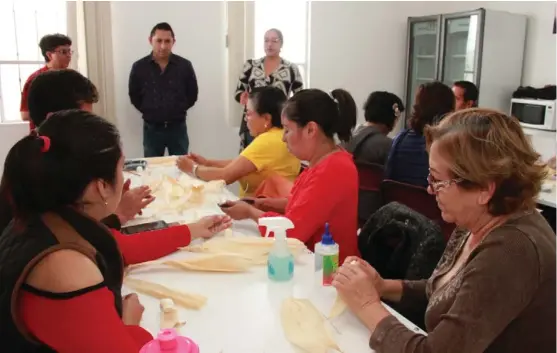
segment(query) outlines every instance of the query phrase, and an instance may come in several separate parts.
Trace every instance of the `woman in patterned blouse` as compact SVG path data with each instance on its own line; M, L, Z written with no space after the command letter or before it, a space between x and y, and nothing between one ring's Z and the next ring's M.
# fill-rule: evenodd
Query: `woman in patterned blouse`
M265 33L264 40L265 57L257 59L249 59L245 63L241 73L235 94L235 100L245 107L248 99L248 95L252 89L258 87L273 86L281 89L288 98L291 93L295 93L301 90L303 86L302 78L298 67L294 64L280 57L280 52L283 45L283 36L281 31L277 29L270 29ZM244 111L240 131L242 149L246 147L253 139L248 130L245 118L245 108Z

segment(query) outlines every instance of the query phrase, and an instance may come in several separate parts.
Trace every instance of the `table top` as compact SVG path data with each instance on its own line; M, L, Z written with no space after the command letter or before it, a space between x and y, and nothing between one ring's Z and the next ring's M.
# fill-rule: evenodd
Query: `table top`
M157 267L138 269L131 272L130 277L136 278L160 284L187 293L200 294L207 297L207 304L198 311L178 307L180 320L186 321L186 325L180 329L182 335L190 337L200 345L201 352L208 353L246 352L253 353L295 353L294 348L285 338L280 320L279 309L283 300L290 297L310 299L326 319L336 297L336 290L331 287L323 287L320 282L320 274L314 271L313 254L308 251L296 260L295 273L292 281L285 283L274 283L267 278L266 266L257 266L244 273L220 273L188 272ZM369 332L350 311L346 310L341 316L325 321L332 336L343 352L357 353L372 352L368 345ZM156 219L163 219L170 223L179 220L190 222L204 215L220 213L216 200L238 198L225 189L220 194L206 199L204 204L177 214L166 213L159 216L147 210L143 216L132 223L140 223ZM145 308L141 325L154 335L159 331L160 323L159 300L139 293L140 299ZM254 221L250 221L234 222L232 229L233 234L260 236ZM423 333L420 329L391 309L387 307L398 319L414 331ZM165 257L165 259L181 259L199 255L183 251ZM162 167L157 171L176 176L174 167ZM142 177L132 177L132 185L137 185L143 181ZM123 294L130 292L124 284Z

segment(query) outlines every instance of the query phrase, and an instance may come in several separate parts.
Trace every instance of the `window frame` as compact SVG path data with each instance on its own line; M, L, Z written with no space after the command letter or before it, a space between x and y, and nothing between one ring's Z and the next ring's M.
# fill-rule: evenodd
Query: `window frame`
M309 64L310 60L309 56L310 50L310 42L311 20L311 0L305 0L306 14L305 18L306 32L305 53L305 61L303 62L295 61L291 62L299 67L303 67L304 74L302 76L303 83L305 88L310 88L310 73ZM251 29L252 31L251 36L254 42L252 44L253 46L252 53L254 53L256 49L256 45L255 36L255 31L254 31L256 19L255 18L255 3L258 1L266 1L264 0L254 0L253 3L253 8L251 13L253 24Z
M2 82L1 67L4 65L33 65L42 66L46 64L44 59L42 58L39 60L0 60L0 125L5 124L27 124L28 122L22 120L20 115L18 119L9 119L7 114L5 110L4 97L2 90ZM67 2L65 6L66 8L66 33L70 30L69 20L71 16L70 8L67 4L70 2ZM28 77L23 77L19 76L19 88L21 93ZM15 18L15 1L12 7L13 11L13 15ZM70 33L68 33L68 36L72 37ZM19 52L17 52L17 57L19 57ZM18 43L16 37L16 45ZM34 45L38 45L38 39L36 44Z

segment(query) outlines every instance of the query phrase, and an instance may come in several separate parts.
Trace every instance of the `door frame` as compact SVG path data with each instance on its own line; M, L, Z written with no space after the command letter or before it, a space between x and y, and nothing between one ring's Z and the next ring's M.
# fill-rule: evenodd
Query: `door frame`
M430 16L408 17L407 24L406 62L405 75L405 88L403 100L405 103L404 119L401 119L401 129L407 128L407 121L410 116L414 97L411 96L412 89L411 85L412 69L412 51L413 47L412 34L413 34L412 25L416 23L435 21L437 22L437 32L435 56L436 58L434 72L434 79L437 79L439 72L439 60L441 52L440 50L441 30L441 25L442 15L428 15Z
M485 9L479 7L479 9L468 11L441 15L441 27L440 42L439 69L437 79L443 83L445 48L445 38L447 31L446 25L448 20L469 17L476 15L478 16L478 23L476 37L476 41L474 65L475 68L474 73L474 79L473 83L479 88L480 83L483 42L485 22Z

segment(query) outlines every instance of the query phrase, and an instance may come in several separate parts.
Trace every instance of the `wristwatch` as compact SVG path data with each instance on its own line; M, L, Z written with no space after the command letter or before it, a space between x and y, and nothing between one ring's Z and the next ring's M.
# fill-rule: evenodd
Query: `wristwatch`
M196 178L198 178L197 174L197 170L199 166L198 164L194 164L192 168L192 175Z

